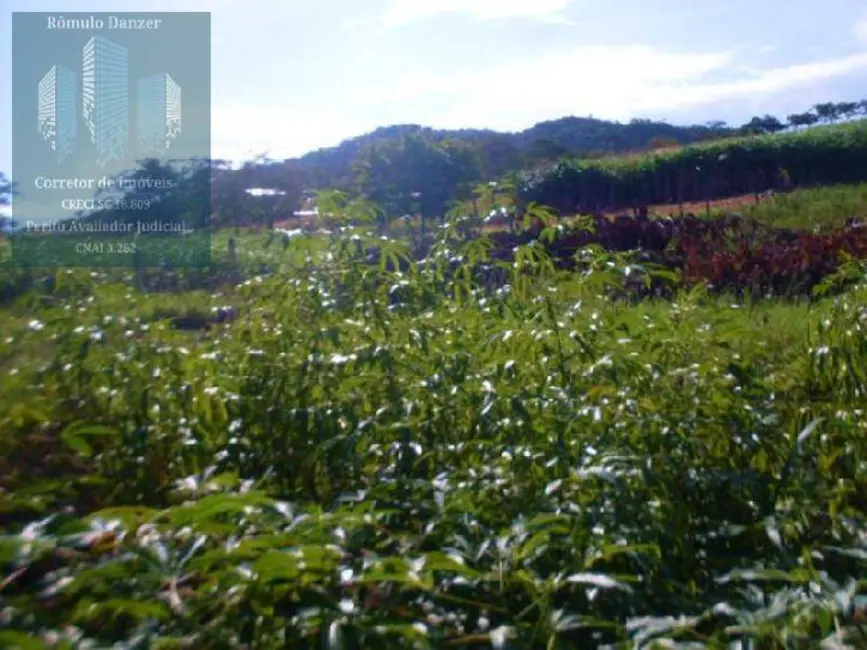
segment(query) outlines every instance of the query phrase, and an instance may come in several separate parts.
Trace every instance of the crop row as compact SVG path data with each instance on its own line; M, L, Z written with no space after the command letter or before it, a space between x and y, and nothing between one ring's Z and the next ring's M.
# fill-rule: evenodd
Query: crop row
M524 175L521 186L522 199L549 205L566 214L646 205L702 201L759 192L772 188L808 187L828 184L851 183L867 180L867 122L863 121L834 127L822 127L801 132L726 140L654 153L639 158L564 162L547 171Z
M778 295L808 292L825 279L841 270L847 259L867 259L867 230L855 221L845 229L832 233L814 233L767 226L755 221L734 216L724 216L713 220L695 218L649 220L622 216L612 220L604 217L590 217L582 230L573 230L548 244L547 249L561 268L576 268L575 256L586 246L596 244L609 251L640 251L642 259L680 272L683 282L689 285L707 283L717 290L740 292L747 290ZM509 259L516 246L526 243L539 234L538 230L520 234L493 233L494 248L493 258Z

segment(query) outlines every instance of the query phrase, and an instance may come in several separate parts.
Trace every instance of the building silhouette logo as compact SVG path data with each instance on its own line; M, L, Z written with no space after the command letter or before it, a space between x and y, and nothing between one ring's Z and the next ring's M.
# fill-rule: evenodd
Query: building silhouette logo
M129 101L128 58L127 49L102 37L92 37L83 48L82 59L82 113L97 153L97 164L102 168L109 160L120 160L126 147L129 131Z
M53 66L43 77L38 86L39 97L38 102L38 125L39 133L55 153L57 162L61 163L74 149L77 135L77 79L75 74L70 70L61 66Z
M137 114L139 146L143 152L164 154L170 146L172 140L178 136L181 130L181 88L169 74L161 73L140 80L138 86L138 110Z
M39 82L38 122L40 134L55 153L59 164L76 149L79 123L78 108L80 102L82 118L96 151L96 163L102 169L110 161L121 161L130 143L130 86L127 48L101 36L92 36L83 47L80 90L76 75L68 69L55 64ZM165 153L181 132L181 88L168 73L160 73L140 79L137 85L137 144L141 154Z

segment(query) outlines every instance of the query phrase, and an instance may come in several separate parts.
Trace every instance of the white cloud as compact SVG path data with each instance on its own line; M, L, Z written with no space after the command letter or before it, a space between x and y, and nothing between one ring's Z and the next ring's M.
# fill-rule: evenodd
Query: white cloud
M592 115L607 119L627 120L639 116L659 116L732 100L764 104L788 91L808 92L811 85L867 69L867 52L844 57L769 69L743 68L733 51L703 52L671 52L638 45L626 46L580 47L565 55L550 55L520 62L506 61L490 69L418 71L405 77L387 78L346 86L347 100L326 108L287 108L255 102L218 104L213 109L213 154L232 159L245 159L266 151L274 158L293 157L388 124L413 122L441 128L485 127L500 130L522 130L536 122L571 115ZM803 104L814 101L805 95Z
M522 129L537 121L572 114L590 114L619 119L635 116L647 99L689 83L698 83L710 73L723 70L732 63L732 52L665 52L646 46L645 45L580 47L565 55L548 55L517 63L511 62L498 68L451 74L420 74L388 82L389 101L425 102L434 108L426 119L435 120L437 126L450 127L483 125L501 129ZM368 89L367 101L375 101L377 89ZM668 101L663 95L659 101Z
M508 63L497 69L464 73L417 75L388 82L388 89L370 89L363 100L374 103L376 93L385 93L390 102L406 102L429 107L424 115L416 114L415 120L441 127L485 126L505 130L523 129L535 122L570 115L594 115L602 118L627 120L633 117L692 108L732 99L766 97L867 69L867 52L844 57L769 69L745 68L738 65L733 52L667 52L644 46L581 47L566 55L542 57L518 64ZM725 73L726 80L714 81L711 75Z
M532 19L544 22L569 23L562 12L576 1L574 0L396 0L391 0L391 4L381 18L381 24L388 27L394 27L425 20L444 13L462 13L480 21L487 21L518 18L525 19Z
M722 100L746 96L776 94L787 90L794 89L867 69L867 51L844 57L769 69L749 79L716 84L710 83L695 85L685 89L678 95L678 105L671 106L677 108L702 105Z
M493 99L495 95L514 104L531 103L550 104L554 96L571 105L598 101L598 97L608 97L615 101L635 95L639 91L649 91L663 83L677 83L693 79L699 79L711 72L724 69L734 57L730 52L690 53L665 52L647 46L630 45L626 46L599 46L579 47L564 55L552 55L542 56L516 64L512 63L499 69L447 76L428 80L412 79L390 85L395 91L414 94L426 86L434 89L449 88L457 94L476 93ZM489 103L489 108L493 113L496 105ZM515 92L516 87L522 89L520 93Z
M275 159L295 157L319 148L337 145L341 140L359 135L365 130L373 127L363 125L327 110L320 110L316 113L296 111L278 106L252 103L248 104L226 104L214 106L212 110L212 152L215 157L236 161L248 160L264 153Z

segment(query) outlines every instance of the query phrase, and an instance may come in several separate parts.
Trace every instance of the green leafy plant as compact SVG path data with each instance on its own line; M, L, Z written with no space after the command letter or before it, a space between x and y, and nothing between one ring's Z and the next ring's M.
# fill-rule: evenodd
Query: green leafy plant
M605 235L603 223L557 224L549 210L527 205L526 212L547 226L538 233L484 234L460 228L459 212L437 229L423 257L414 256L411 243L380 233L372 211L341 194L323 194L318 207L330 220L328 231L277 239L244 234L237 239L238 282L155 294L138 288L130 271L62 270L3 311L0 364L0 640L5 647L304 648L491 647L495 648L656 647L858 647L866 636L867 495L865 285L859 279L832 297L799 304L715 294L704 284L672 287L670 298L627 302L615 295L632 281L679 280L634 250L613 250L581 238ZM173 326L173 318L190 313L235 315L198 331ZM557 265L573 236L573 268ZM505 236L513 237L509 258L498 257Z

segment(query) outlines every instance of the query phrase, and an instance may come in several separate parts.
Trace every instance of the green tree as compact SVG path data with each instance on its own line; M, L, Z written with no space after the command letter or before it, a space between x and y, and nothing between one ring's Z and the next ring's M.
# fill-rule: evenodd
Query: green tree
M419 214L422 218L443 217L450 202L467 195L471 187L483 177L478 151L469 144L453 140L436 141L424 134L414 133L397 139L372 143L360 152L353 165L356 189L381 207L390 218L409 214Z
M814 105L813 109L821 122L831 123L839 119L838 104L831 102L827 102L825 103L821 103Z
M527 156L536 161L556 161L568 155L570 151L568 147L558 143L555 139L547 137L535 139L530 146Z
M701 128L705 131L697 139L700 141L707 141L718 140L731 134L731 130L725 121L717 120L707 121Z
M835 109L839 118L844 119L849 119L857 114L859 109L859 102L838 102Z
M755 116L747 123L742 126L741 130L747 134L757 135L771 133L775 133L783 130L787 127L779 119L771 115L767 114L763 116Z
M215 227L230 225L238 228L251 218L253 213L252 196L245 190L249 189L247 174L242 170L233 170L228 162L220 160L215 162L213 169L212 194L212 222Z
M740 129L744 134L755 135L764 133L764 124L762 118L755 115L750 121L742 125Z
M786 127L779 119L771 115L767 114L763 116L755 116L748 122L741 127L741 131L746 134L755 135L774 133L784 130Z
M788 115L787 120L789 125L795 128L808 127L816 124L819 120L819 116L811 112L805 112L803 113L797 113Z
M278 220L291 218L295 210L298 210L303 202L307 178L301 165L297 160L290 160L278 162L272 161L266 158L261 158L257 161L245 164L241 171L247 188L262 188L274 191L268 195L266 210L270 219Z
M765 133L776 133L785 129L786 125L774 116L767 114L761 119L763 128Z
M480 158L484 177L488 179L495 179L503 177L513 170L518 169L523 165L525 156L509 135L503 134L493 134L480 137L473 145L478 151Z

